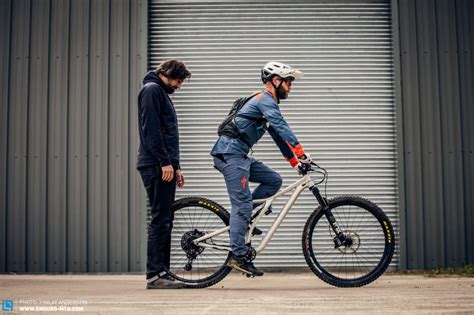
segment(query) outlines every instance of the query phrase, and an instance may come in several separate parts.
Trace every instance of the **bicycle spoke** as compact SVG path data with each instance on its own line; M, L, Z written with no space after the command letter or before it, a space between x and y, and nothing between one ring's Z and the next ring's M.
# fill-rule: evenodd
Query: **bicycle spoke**
M190 227L189 223L188 223L185 215L181 212L179 213L181 218L183 219L181 220L185 222L183 223L186 223L187 226ZM175 218L175 222L176 220L178 218Z
M357 230L354 231L359 231L360 226L364 223L366 223L364 220L364 219L367 215L368 213L370 216L370 213L366 212L361 218L359 222L359 225L357 226Z

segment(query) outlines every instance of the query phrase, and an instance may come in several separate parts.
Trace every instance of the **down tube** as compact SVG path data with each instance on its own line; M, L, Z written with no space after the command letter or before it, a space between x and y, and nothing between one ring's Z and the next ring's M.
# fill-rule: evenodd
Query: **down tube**
M282 211L278 216L268 232L265 237L256 249L256 252L259 253L264 250L264 249L272 237L291 208L296 200L299 196L301 193L307 186L303 185L298 187L297 187L295 191L286 204Z

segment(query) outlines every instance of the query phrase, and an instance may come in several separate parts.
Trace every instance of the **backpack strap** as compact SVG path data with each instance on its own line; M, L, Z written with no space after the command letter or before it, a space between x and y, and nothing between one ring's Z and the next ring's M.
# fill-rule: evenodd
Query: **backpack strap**
M236 117L241 117L255 122L260 124L264 124L267 120L264 118L258 118L254 117L244 114L237 112L237 113L234 118L233 121L235 118ZM245 103L246 103L259 94L265 93L263 91L259 91L252 94ZM243 106L242 107L243 109ZM235 121L234 122L235 124Z

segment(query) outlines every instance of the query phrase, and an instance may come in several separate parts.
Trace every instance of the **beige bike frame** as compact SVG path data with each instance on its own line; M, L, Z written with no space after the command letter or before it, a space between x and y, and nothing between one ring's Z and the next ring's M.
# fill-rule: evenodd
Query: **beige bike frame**
M304 189L313 187L314 183L310 175L307 174L291 185L272 196L265 199L253 200L254 203L260 205L264 204L258 215L250 226L246 238L246 243L250 243L253 237L252 233L261 218L276 199L292 191L293 192L284 207L275 220L263 239L255 250L259 253L264 250L283 220L298 198ZM206 243L206 240L223 233L228 233L230 226L225 227L207 234L194 240L193 243L198 246L203 247L213 248L221 250L231 251L230 245L222 245Z

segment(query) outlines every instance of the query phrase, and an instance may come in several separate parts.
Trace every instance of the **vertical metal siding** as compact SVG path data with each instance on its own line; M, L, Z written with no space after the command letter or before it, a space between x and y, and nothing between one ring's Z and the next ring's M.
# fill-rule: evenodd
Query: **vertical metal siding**
M11 0L0 2L0 42L5 44L2 46L8 46L8 49L0 49L0 136L0 272L6 270L6 263L7 225L7 165L8 150L7 146L8 132L8 115L9 93L10 39L11 15L12 5Z
M403 109L405 157L406 167L405 184L407 195L412 196L417 196L419 198L407 199L406 210L406 221L413 224L407 224L406 237L407 242L413 239L423 239L424 227L422 213L423 206L422 189L422 173L420 153L421 142L420 117L419 107L415 106L411 107L406 106ZM401 51L402 56L401 61L403 90L402 95L402 104L412 103L417 104L419 100L419 81L417 69L418 67L418 61L416 57L418 53L417 44L417 36L415 22L415 3L411 1L400 1L400 31ZM406 248L408 260L407 262L408 266L424 265L424 242L415 242L410 246L403 244L399 245L403 248ZM415 212L413 209L419 209Z
M464 189L464 214L462 217L464 222L466 257L468 263L474 263L474 247L470 242L474 237L474 153L474 87L474 2L470 0L456 0L456 6L457 28L459 73L461 109L463 171ZM459 194L455 194L459 198ZM462 229L462 226L457 227Z
M69 38L70 42L69 59L69 71L70 75L68 88L69 94L68 102L70 106L68 113L68 163L67 198L67 262L68 270L79 272L87 271L87 205L87 166L88 160L87 155L88 123L88 84L89 76L88 72L89 52L89 1L72 1L71 5L70 28Z
M66 243L67 224L66 220L67 198L67 141L68 133L67 126L69 106L68 102L69 50L70 2L61 0L52 0L50 5L51 9L50 19L49 70L48 93L49 97L48 118L48 153L47 176L48 180L47 197L47 271L54 272L68 271L66 263L67 258Z
M443 206L442 183L437 179L442 178L441 149L441 140L439 92L439 79L437 45L436 27L435 7L426 1L417 1L416 6L417 32L419 53L418 57L420 76L420 94L421 136L423 140L421 144L421 156L423 160L422 169L423 191L422 196L427 210L423 214L423 222L428 228L424 230L424 238L433 240L425 243L425 265L429 267L444 265L444 232L442 220L443 214Z
M28 86L28 123L27 130L28 134L27 165L27 224L26 254L27 258L27 270L36 271L46 270L46 193L47 183L46 179L47 147L47 139L48 91L47 87L48 77L48 46L42 43L49 43L49 23L43 23L49 20L49 0L32 1L31 21L30 65L28 75L30 82Z
M0 216L0 272L75 272L138 271L144 269L145 243L144 214L146 210L144 192L134 165L137 148L137 134L135 118L136 97L141 79L146 70L146 40L142 31L146 22L146 0L114 1L44 0L26 1L1 1L1 39L3 43L0 53L0 94L2 120L0 144L1 167Z
M110 27L110 1L95 0L91 2L90 62L89 67L90 74L89 87L89 135L88 142L89 146L88 189L89 210L88 223L88 259L90 271L108 270L108 200L107 196L109 183L108 178L108 155L109 83L109 65L108 58L110 51L109 45Z
M472 149L473 92L472 41L473 43L472 19L474 7L470 1L429 0L416 2L405 0L399 0L399 15L401 51L402 103L404 134L403 138L405 193L406 241L401 246L407 263L401 268L430 268L448 266L460 266L474 261L469 255L473 250L467 241L474 219L472 207Z
M137 175L136 166L138 142L138 115L137 98L141 85L143 75L146 71L146 53L147 15L142 13L147 12L147 0L133 0L131 3L130 28L131 26L130 41L130 49L131 63L130 68L137 71L130 71L129 103L130 107L129 122L129 129L134 132L130 134L129 145L129 164L128 168L129 172L130 187L129 196L129 224L130 228L129 237L129 267L130 271L141 271L146 269L146 262L143 258L143 254L146 250L146 224L147 218L146 203L146 199L141 178Z
M217 201L229 209L229 203L222 176L212 168L212 159L209 152L216 139L216 128L228 111L233 99L262 88L259 73L262 66L271 59L288 63L304 71L307 76L294 84L290 99L281 105L282 111L305 148L322 165L328 168L330 175L328 189L328 197L349 193L363 195L380 204L387 211L397 228L396 184L392 57L390 22L390 7L387 1L352 1L310 2L302 1L295 3L261 1L257 4L243 1L208 2L154 1L150 4L149 64L151 69L164 59L179 58L186 62L193 73L192 79L174 96L180 124L182 166L187 180L186 188L178 191L178 197L189 195L204 195ZM267 249L259 257L259 266L305 266L301 253L301 233L304 223L315 206L314 196L304 193L285 220ZM295 172L288 166L269 137L264 137L255 148L254 155L282 174L286 186L297 178ZM274 219L274 214L262 222L261 227L265 230ZM268 26L268 22L279 19L286 23ZM283 200L276 204L275 213L283 206Z
M110 46L111 51L110 62L110 79L109 130L109 146L110 150L109 159L110 170L109 175L109 183L115 183L109 186L109 199L110 205L109 218L110 222L109 237L109 270L114 271L128 270L128 186L129 182L128 173L128 141L129 93L129 38L128 34L130 19L129 2L111 0L111 23Z
M129 3L122 1L111 1L111 20L110 49L111 53L110 60L110 108L109 137L110 153L109 158L110 168L109 179L110 183L123 183L123 185L111 185L109 193L110 208L109 217L110 221L109 240L109 270L114 271L128 270L128 155L128 138L129 92L129 53L128 49L129 41L129 36L124 36L129 28L130 18L129 13Z
M445 228L444 238L445 248L445 265L450 267L462 265L465 261L465 246L466 246L464 229L458 229L464 225L464 201L462 197L463 193L462 146L461 115L459 88L459 80L455 2L450 0L439 0L436 4L436 17L438 21L437 30L439 38L438 45L440 88L440 107L441 124L440 128L443 132L440 139L442 144L441 148L442 172L443 177L449 177L450 181L442 181L442 190L444 194L443 215L440 222Z
M8 117L8 162L7 185L8 189L7 202L7 240L12 243L7 245L7 268L11 270L26 271L26 221L27 211L26 207L27 155L27 131L25 127L28 123L28 87L30 31L30 23L31 3L27 0L13 1L11 35L10 78L9 104L15 104L15 106L9 106Z

